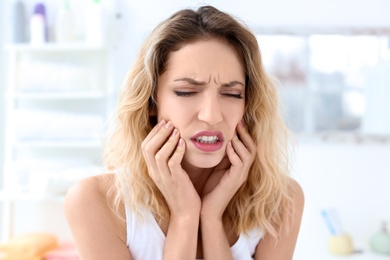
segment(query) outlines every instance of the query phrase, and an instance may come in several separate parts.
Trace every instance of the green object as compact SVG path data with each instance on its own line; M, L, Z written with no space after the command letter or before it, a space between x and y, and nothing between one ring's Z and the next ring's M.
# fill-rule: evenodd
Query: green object
M387 225L385 221L384 223L383 221L381 231L375 234L371 237L370 242L371 247L374 252L386 254L390 254L390 234L387 229Z
M64 8L65 10L69 10L70 9L70 5L69 0L64 0Z

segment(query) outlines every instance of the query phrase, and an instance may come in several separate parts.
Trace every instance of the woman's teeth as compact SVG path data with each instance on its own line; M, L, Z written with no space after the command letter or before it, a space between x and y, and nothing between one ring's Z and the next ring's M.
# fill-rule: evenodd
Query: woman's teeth
M197 141L201 143L216 143L218 141L218 137L216 136L200 136L196 138L196 142Z

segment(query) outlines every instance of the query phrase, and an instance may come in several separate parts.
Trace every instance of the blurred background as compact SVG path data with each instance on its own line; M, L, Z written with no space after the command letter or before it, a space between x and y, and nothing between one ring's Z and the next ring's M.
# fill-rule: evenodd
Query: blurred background
M101 0L0 0L0 242L5 243L16 236L32 232L48 232L62 243L72 243L72 238L63 214L63 197L70 185L84 177L101 173L103 169L100 152L100 139L105 130L106 122L116 103L118 90L144 39L157 24L178 9L210 4L237 17L246 23L257 36L266 69L278 79L282 111L287 124L296 137L292 176L303 186L306 201L301 230L294 259L339 259L327 249L328 238L345 232L352 238L354 252L347 259L389 259L389 255L377 253L371 244L374 235L384 235L384 226L390 222L390 59L390 1L386 0L316 0L266 1L244 0L211 1ZM324 213L333 216L330 224L325 221Z

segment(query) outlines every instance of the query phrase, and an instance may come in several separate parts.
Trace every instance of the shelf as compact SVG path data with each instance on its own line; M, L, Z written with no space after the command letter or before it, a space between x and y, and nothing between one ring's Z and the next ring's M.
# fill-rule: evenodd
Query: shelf
M301 260L314 260L312 259L319 260L386 260L390 259L389 255L375 253L370 251L371 250L367 250L367 252L358 254L344 255L337 256L335 255L331 255L327 253L318 253L320 252L314 253L296 254L294 255L294 259Z
M54 202L63 202L64 200L64 196L57 196L45 194L22 193L12 193L0 192L0 201L6 201L4 200L15 201L34 201L41 202L39 201Z
M24 92L15 93L14 98L19 99L41 100L48 99L48 100L53 99L65 100L70 99L70 100L75 99L103 99L107 97L105 93L97 91L93 92L89 92L85 91L86 92L40 92L30 93ZM12 95L6 95L9 99Z
M13 222L15 211L13 206L15 202L23 202L38 204L42 202L64 202L63 187L48 186L47 190L42 187L52 177L44 175L53 170L54 177L61 170L68 178L70 173L80 177L89 173L94 175L96 168L96 163L101 161L101 134L108 113L109 105L113 102L112 87L113 73L109 46L93 46L83 42L66 44L46 43L41 45L21 44L11 44L4 46L7 53L7 85L5 95L5 120L4 169L2 179L4 189L0 193L2 227L0 239L8 239L12 236ZM35 183L25 187L25 183L30 181L30 177ZM91 163L84 166L84 162Z
M73 139L67 140L65 139L60 141L46 140L24 141L20 141L16 142L14 146L20 148L100 148L101 144L100 140L83 141L71 140Z
M105 46L99 46L89 45L85 43L81 42L79 43L60 44L56 43L46 43L41 45L21 44L16 44L6 45L5 48L8 51L31 52L43 52L41 51L48 52L76 52L74 51L81 52L94 52L98 51L99 52L104 51L106 50Z

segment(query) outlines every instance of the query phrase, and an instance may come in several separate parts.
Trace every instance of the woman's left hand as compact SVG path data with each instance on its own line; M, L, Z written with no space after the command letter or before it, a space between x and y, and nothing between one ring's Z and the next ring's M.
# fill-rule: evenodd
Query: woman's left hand
M228 142L226 150L227 155L213 171L206 184L203 191L202 198L201 215L215 218L221 219L224 212L229 202L247 178L249 170L254 160L257 149L256 145L247 130L242 120L237 126L237 132L240 137L240 139L235 135L232 140Z

